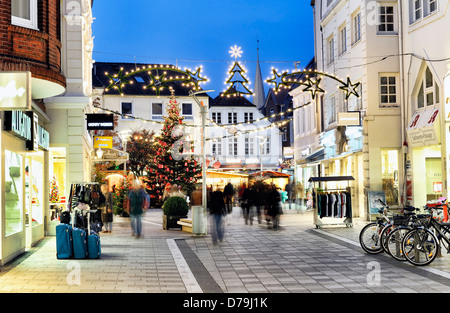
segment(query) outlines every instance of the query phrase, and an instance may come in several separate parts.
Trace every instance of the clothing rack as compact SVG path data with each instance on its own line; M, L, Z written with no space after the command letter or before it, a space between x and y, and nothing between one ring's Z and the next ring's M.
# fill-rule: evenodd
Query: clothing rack
M355 179L351 176L327 176L325 177L311 177L308 181L313 183L313 208L314 224L317 228L321 228L326 225L344 225L347 227L352 227L353 223L352 216L353 214L351 198L351 189L348 182ZM327 188L327 182L337 182L339 181L347 181L347 188ZM325 185L323 188L319 185L322 183Z

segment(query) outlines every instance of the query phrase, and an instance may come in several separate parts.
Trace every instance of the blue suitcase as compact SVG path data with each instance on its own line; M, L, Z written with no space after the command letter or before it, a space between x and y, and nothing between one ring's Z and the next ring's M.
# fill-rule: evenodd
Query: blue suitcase
M101 246L100 239L99 235L98 235L94 233L90 233L92 234L88 236L88 256L91 260L92 259L100 258L101 254Z
M70 225L66 224L58 224L56 227L56 241L57 259L67 259L72 258L73 254L72 235L72 228Z
M87 257L88 256L87 243L87 235L85 230L80 228L74 228L72 232L73 242L73 244L74 258L78 259L82 259Z

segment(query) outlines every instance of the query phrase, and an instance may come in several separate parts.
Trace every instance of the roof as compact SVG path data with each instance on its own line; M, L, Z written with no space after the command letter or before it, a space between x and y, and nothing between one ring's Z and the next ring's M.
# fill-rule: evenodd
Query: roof
M118 74L122 67L124 73L133 71L137 68L149 67L153 65L138 63L108 62L95 62L93 66L92 75L92 82L93 88L107 88L110 84L110 78L105 74L107 73L112 74ZM129 77L129 81L133 81L133 84L128 84L123 87L123 91L124 95L141 96L156 96L157 92L152 88L148 88L144 89L143 87L149 85L152 76L146 71L142 71ZM189 96L189 91L193 89L188 86L183 86L181 81L175 81L173 82L165 83L166 87L160 91L159 95L164 96L170 96L171 93L168 87L172 87L175 92L175 95L180 96ZM157 65L167 67L165 77L175 77L180 75L180 73L170 70L173 65ZM119 90L111 89L104 94L113 95L120 95ZM163 75L162 70L156 70L158 71L157 75Z
M222 93L219 95L211 101L210 102L210 107L249 107L256 108L256 105L251 102L244 96L225 96L224 97Z

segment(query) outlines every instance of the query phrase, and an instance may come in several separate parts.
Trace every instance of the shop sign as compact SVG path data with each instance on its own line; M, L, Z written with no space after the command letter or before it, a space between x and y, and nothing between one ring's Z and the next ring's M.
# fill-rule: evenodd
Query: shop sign
M5 115L4 130L9 131L18 136L26 140L32 140L32 119L26 112L20 111L5 111Z
M338 126L361 126L361 112L359 111L350 111L348 112L338 112L337 120Z
M86 114L87 124L87 130L114 130L114 115L112 114Z
M32 151L37 151L39 147L48 151L49 145L49 132L39 125L38 115L34 112L12 111L5 111L5 117L4 130L8 131L21 138L26 140L26 146L27 150Z
M294 147L283 147L283 156L286 158L293 158L294 156Z
M94 148L112 148L113 146L113 137L105 136L94 136Z
M424 146L440 143L439 116L439 110L440 109L436 108L414 113L408 126L407 131L409 139L409 143L411 147Z
M0 110L31 110L31 72L0 72Z

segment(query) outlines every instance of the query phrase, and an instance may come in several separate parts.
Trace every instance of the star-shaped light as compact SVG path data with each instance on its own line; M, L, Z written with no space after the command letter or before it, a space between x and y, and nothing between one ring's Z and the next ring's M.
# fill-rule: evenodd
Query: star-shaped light
M230 56L233 57L237 59L238 58L242 56L243 50L242 52L241 47L237 47L237 45L234 45L236 46L229 48L232 49L228 52L232 55Z
M280 76L274 68L273 71L274 77L266 82L271 83L275 84L275 89L276 93L280 88L278 87L281 85L286 85L286 84L283 80L286 74L284 73L283 72Z
M166 83L164 82L165 74L163 74L160 76L156 76L152 74L150 74L150 84L146 87L149 88L153 88L156 90L156 94L159 95L161 89L165 87L167 87Z
M119 69L121 70L116 74L112 75L107 73L106 74L110 79L110 84L106 89L106 91L113 89L114 89L118 90L121 95L123 93L122 88L125 85L130 83L130 81L126 79L126 75L123 74L123 69Z
M319 78L314 81L310 78L308 76L308 80L304 83L302 84L306 86L307 87L303 90L305 91L309 91L311 93L312 99L315 99L316 94L319 92L324 92L324 90L319 86L321 79Z
M348 99L352 94L356 96L357 97L359 97L359 95L357 91L358 86L359 88L360 82L358 82L354 84L352 84L349 77L347 77L347 83L342 86L338 87L346 93L346 99Z
M194 73L189 70L185 71L188 73L189 77L188 83L191 82L194 84L196 89L200 88L199 87L199 83L204 82L202 81L207 81L207 79L203 77L200 76L200 68L198 68L195 73Z

